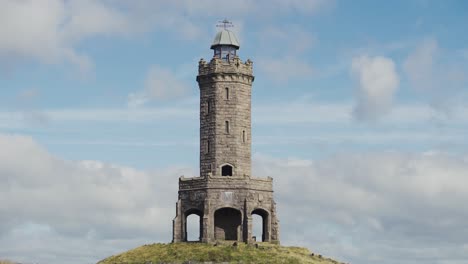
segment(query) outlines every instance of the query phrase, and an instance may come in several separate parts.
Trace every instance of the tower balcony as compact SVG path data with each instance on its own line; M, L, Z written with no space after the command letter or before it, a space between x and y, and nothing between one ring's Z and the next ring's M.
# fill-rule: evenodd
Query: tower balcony
M252 190L272 192L273 190L273 178L270 177L264 178L239 177L225 176L214 176L210 174L208 177L201 177L187 178L182 175L179 179L179 191L195 190L218 189L235 189Z

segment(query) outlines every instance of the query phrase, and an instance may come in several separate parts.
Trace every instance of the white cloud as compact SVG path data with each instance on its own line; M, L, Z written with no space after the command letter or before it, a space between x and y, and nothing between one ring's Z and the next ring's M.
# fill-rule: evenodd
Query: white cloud
M274 5L281 10L291 11L290 10L297 12L310 13L315 12L321 8L322 8L328 5L334 5L334 1L320 0L291 0L287 1L277 0L273 0L275 1L270 1L275 4Z
M85 108L43 109L40 113L46 119L52 123L65 123L69 122L76 123L91 123L96 122L103 123L122 122L148 124L157 121L169 120L185 122L198 120L198 97L188 97L169 104L150 107L130 108ZM252 113L253 122L262 126L266 126L282 124L284 126L309 125L318 124L322 126L329 124L335 126L344 126L348 127L353 124L352 112L354 103L350 101L338 102L327 102L312 100L297 100L287 101L262 103L253 106ZM427 104L395 104L391 113L389 113L381 125L402 126L415 125L428 127L434 125L450 126L457 130L454 126L468 123L468 107L459 107L449 116L439 113ZM22 111L0 111L0 126L7 128L21 128L24 117Z
M468 211L463 203L468 197L468 157L451 155L433 151L419 154L395 152L360 153L343 153L323 160L280 159L259 155L254 156L254 176L274 176L275 191L282 228L282 243L309 246L316 252L354 263L366 263L370 259L375 263L394 263L397 254L399 263L427 263L427 259L420 257L421 253L437 263L456 263L455 259L466 259L468 252L461 246L466 236ZM24 262L53 263L90 263L109 255L146 243L171 241L171 225L177 193L177 179L180 174L195 175L194 169L170 168L155 172L145 172L132 168L95 161L67 161L54 156L28 136L0 134L0 200L5 201L0 208L0 255ZM436 253L430 248L438 248ZM305 227L298 231L297 226Z
M260 13L266 16L273 16L294 12L309 14L330 5L328 1L317 0L311 1L255 1L227 1L229 8L221 9L219 1L178 1L174 2L145 0L136 2L121 1L89 0L26 0L22 1L10 0L3 0L0 4L0 57L9 64L22 59L33 59L42 63L51 64L69 63L78 67L83 73L91 70L93 66L92 60L87 55L78 51L77 46L82 40L97 36L126 36L152 30L161 30L174 32L176 36L185 39L195 39L208 33L199 26L202 19L208 17L213 19L212 24L221 17L243 17L248 15ZM219 12L225 10L224 15ZM240 26L243 20L239 20Z
M259 44L262 52L266 52L272 54L282 54L286 53L292 55L296 55L298 56L311 49L317 41L316 37L309 31L305 29L298 25L292 24L290 25L284 25L277 27L268 27L262 31L259 35Z
M412 83L414 88L424 90L430 90L434 84L432 82L432 77L434 73L434 62L436 58L438 51L438 42L434 39L426 39L418 46L416 50L407 57L403 64L403 68Z
M84 37L103 34L103 35L122 34L127 34L133 31L137 31L137 29L132 29L132 22L129 14L103 1L87 0L65 2L68 13L68 20L66 26L65 38L68 40L79 40Z
M68 161L55 157L29 137L0 134L0 200L4 201L0 207L0 255L11 259L42 263L64 263L56 255L74 260L68 263L88 263L120 249L108 247L124 243L127 247L154 240L170 241L170 224L173 217L173 207L176 199L177 177L184 173L193 174L191 170L175 168L155 173L144 172L131 168L94 161ZM85 244L91 251L83 250ZM22 246L26 243L34 247ZM71 246L82 244L76 248ZM116 243L115 239L122 240Z
M129 31L130 20L117 10L100 1L75 1L49 0L33 1L29 0L23 1L6 0L1 2L0 16L0 57L9 57L32 58L44 63L53 64L66 62L76 65L84 72L89 71L92 67L92 62L87 56L78 52L74 47L78 42L87 37L103 34L119 34Z
M455 263L459 260L468 258L468 253L460 247L468 234L468 226L465 220L468 214L464 201L468 198L468 158L464 156L455 156L436 152L416 154L396 152L358 153L344 153L318 161L291 159L279 159L258 155L254 158L254 175L262 176L267 175L273 177L281 222L283 243L301 243L325 255L337 257L345 262L358 263Z
M169 70L156 65L153 65L149 70L146 77L144 90L135 93L131 93L128 97L128 106L132 107L136 107L141 106L145 104L151 100L163 100L176 98L184 96L189 93L189 85L179 79L175 73Z
M379 56L373 57L365 56L353 58L351 66L351 71L353 75L357 80L359 85L357 91L357 104L353 114L359 119L373 120L390 111L394 95L399 85L399 77L396 71L394 62L390 58Z
M355 149L405 146L412 149L423 149L434 147L461 151L467 144L463 130L468 120L468 108L461 108L450 116L438 115L434 109L426 105L395 105L392 112L381 122L363 127L361 123L354 122L352 115L352 103L327 103L311 101L312 102L276 102L270 105L259 105L252 108L253 121L255 125L254 146L261 148L277 145L312 149L306 154L317 153L327 155L332 151L347 148ZM78 145L87 146L101 150L101 146L113 146L152 150L156 147L172 146L177 147L198 145L197 139L188 134L179 139L170 138L165 132L169 126L164 122L170 122L170 126L177 129L190 130L197 126L198 118L198 104L194 102L187 105L179 103L165 107L148 107L113 109L74 109L46 110L42 112L27 111L11 112L0 112L0 128L34 134L40 129L42 142L55 146L59 145L72 147ZM158 133L151 133L145 136L136 138L126 131L126 126L131 126L137 131L146 131L150 128ZM113 127L113 135L105 134L109 126Z
M258 41L257 45L259 49L259 54L255 62L258 66L258 70L263 72L265 76L269 76L272 80L283 82L300 78L311 78L317 75L316 71L310 62L305 54L311 49L317 40L315 36L308 31L297 25L292 24L279 27L267 27L258 34Z
M440 47L436 38L426 38L419 43L403 62L403 69L406 76L410 82L411 88L418 92L423 99L428 99L432 106L438 111L446 114L451 115L455 108L466 104L468 80L466 73L468 70L468 66L466 62L460 59L460 51L451 52Z
M287 56L280 58L258 58L257 62L259 70L264 72L265 76L269 76L275 80L282 82L285 82L291 79L296 78L311 78L315 72L311 65L306 61L292 56Z
M234 17L251 15L255 14L256 16L265 17L274 16L292 13L311 14L328 7L333 6L335 1L319 0L262 0L256 1L244 0L236 1L222 0L224 1L209 0L197 1L185 0L168 4L180 9L184 9L189 15L198 15L203 14L214 17ZM221 6L229 6L225 9L219 7Z

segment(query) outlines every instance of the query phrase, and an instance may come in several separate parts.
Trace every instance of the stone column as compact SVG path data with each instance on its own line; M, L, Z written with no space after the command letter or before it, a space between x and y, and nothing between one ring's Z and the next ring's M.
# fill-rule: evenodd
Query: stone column
M251 211L251 209L247 201L248 200L244 200L244 222L243 220L244 234L243 241L246 243L253 243L252 236L252 217L250 213Z
M267 216L266 215L266 219L263 219L264 224L263 222L264 227L263 234L264 238L263 238L265 242L269 242L271 241L272 225L272 214L271 214Z
M212 237L212 232L209 232L209 230L211 226L211 222L208 215L205 214L203 217L203 227L202 242L207 243L211 242L213 240Z
M173 238L172 242L175 243L184 241L183 240L182 224L183 225L182 219L183 217L181 211L181 201L180 198L176 204L176 216L173 221Z
M271 221L271 242L280 244L279 243L279 239L280 240L279 234L280 230L279 221L277 217L276 210L276 204L273 200L272 204Z
M244 241L247 243L252 243L254 242L252 236L252 218L250 215L246 217L245 226L246 229Z
M203 218L202 222L203 226L202 231L202 242L207 243L214 241L214 237L213 232L210 227L213 227L212 218L212 214L210 208L209 197L206 197L204 203L204 208L203 212L204 212L203 216L200 216Z

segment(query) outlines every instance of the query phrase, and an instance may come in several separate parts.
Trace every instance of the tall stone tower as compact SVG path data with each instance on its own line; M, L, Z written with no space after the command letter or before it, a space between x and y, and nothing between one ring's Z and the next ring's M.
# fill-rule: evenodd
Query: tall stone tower
M199 63L199 72L197 79L200 90L200 177L190 178L180 177L178 199L176 210L176 216L173 222L173 242L187 241L187 217L192 214L200 216L200 242L212 242L220 240L244 241L248 243L253 241L252 232L252 215L256 214L262 216L262 241L279 243L279 223L276 213L276 204L273 198L272 178L255 178L251 176L251 90L254 79L252 61L242 62L238 56L237 51L240 46L235 34L225 28L217 33L211 46L214 51L214 55L210 62L201 59Z

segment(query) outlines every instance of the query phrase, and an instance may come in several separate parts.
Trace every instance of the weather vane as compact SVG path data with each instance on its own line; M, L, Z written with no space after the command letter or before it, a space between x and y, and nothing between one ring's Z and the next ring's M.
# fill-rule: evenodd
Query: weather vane
M224 27L222 28L226 29L230 27L234 27L234 26L231 21L230 21L226 19L225 19L221 21L218 21L218 23L222 23L215 26L218 27Z

